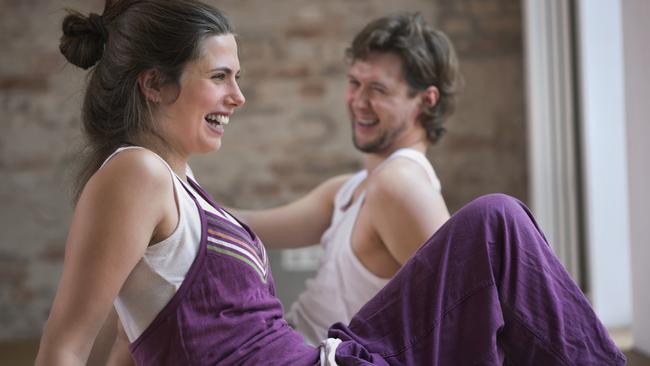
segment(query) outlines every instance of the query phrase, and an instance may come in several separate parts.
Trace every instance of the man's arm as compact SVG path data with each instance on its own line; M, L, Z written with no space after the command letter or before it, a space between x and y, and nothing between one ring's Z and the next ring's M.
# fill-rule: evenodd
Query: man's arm
M329 179L301 198L289 204L270 209L258 210L247 210L229 209L239 218L247 224L260 236L266 247L271 249L292 248L317 244L321 236L330 224L334 205L335 194L350 175L344 175Z
M392 256L402 265L410 258L412 254L444 224L449 217L448 209L440 192L433 189L426 173L418 164L404 159L395 159L374 174L368 185L365 206L371 217L370 221L374 229Z

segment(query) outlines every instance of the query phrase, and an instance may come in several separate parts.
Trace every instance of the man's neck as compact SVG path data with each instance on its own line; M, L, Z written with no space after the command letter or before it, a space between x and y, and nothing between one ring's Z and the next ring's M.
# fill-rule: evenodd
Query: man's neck
M427 142L419 142L409 145L396 147L385 152L377 153L369 153L365 154L365 160L364 165L369 175L379 164L380 164L396 151L402 148L410 148L420 152L424 154L427 148Z

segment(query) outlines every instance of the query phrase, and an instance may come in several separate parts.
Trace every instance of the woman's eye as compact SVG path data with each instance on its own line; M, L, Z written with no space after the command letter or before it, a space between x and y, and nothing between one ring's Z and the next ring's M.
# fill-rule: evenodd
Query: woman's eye
M224 80L225 78L225 74L217 74L212 77L212 78L216 80Z

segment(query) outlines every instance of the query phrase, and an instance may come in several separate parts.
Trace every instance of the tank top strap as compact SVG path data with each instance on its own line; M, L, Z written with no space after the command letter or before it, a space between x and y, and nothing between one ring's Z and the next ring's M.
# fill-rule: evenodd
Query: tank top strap
M159 155L151 150L141 146L130 145L128 146L123 146L118 148L112 153L107 157L98 170L103 168L113 157L122 152L126 150L137 149L147 150L156 156L164 165L168 170L174 180L174 185L177 186L178 181L182 181L173 170L165 160ZM191 172L191 171L188 166L187 170Z
M426 155L417 150L410 148L402 148L393 152L391 155L378 165L376 169L381 167L389 161L399 157L404 157L409 159L417 163L424 169L428 177L431 184L436 190L440 191L441 185L439 180L430 162L427 158Z
M126 150L135 149L146 149L142 147L138 146L134 146L128 145L130 146L123 146L118 148L106 158L99 168L98 170L102 169L112 158L121 152ZM166 163L165 161L165 165L168 166Z
M335 207L344 207L348 205L351 200L354 193L358 186L364 181L367 176L367 170L361 170L348 179L342 186L337 193L335 197Z

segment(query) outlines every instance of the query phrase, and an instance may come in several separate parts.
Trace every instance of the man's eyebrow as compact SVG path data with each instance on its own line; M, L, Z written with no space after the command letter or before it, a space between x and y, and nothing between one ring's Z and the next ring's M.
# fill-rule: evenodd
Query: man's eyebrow
M371 86L387 88L387 85L379 81L373 81L368 84ZM347 78L351 80L357 80L357 78L351 74L347 74Z

